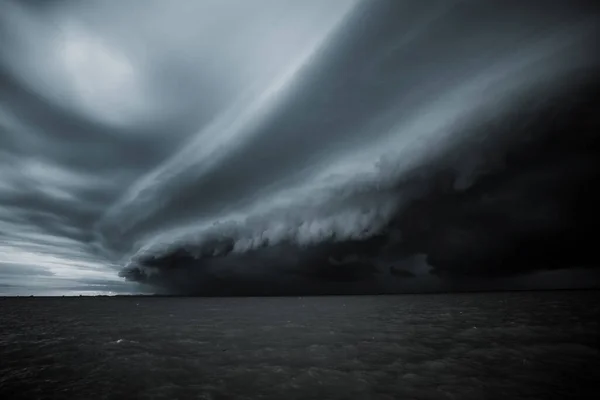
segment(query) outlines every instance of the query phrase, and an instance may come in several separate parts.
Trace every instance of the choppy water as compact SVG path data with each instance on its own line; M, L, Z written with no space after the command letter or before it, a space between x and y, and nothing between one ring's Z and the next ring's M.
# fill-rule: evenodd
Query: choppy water
M600 312L598 292L526 292L510 293L360 297L266 298L26 298L0 299L0 398L147 399L526 399L592 398L600 378Z

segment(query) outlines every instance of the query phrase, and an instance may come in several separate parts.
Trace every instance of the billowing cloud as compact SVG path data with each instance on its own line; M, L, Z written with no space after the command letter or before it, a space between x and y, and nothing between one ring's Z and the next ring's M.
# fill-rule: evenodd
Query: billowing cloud
M41 4L4 1L0 17L0 262L13 278L17 270L76 287L100 281L129 288L120 276L168 290L199 293L360 292L439 287L439 280L468 276L510 275L532 270L586 264L589 257L541 257L549 243L570 253L586 253L585 235L577 229L593 210L592 203L573 198L582 185L591 185L597 170L593 130L594 86L598 59L593 50L598 32L598 13L583 3L502 2L480 5L463 1L416 2L318 1L131 1L61 2Z

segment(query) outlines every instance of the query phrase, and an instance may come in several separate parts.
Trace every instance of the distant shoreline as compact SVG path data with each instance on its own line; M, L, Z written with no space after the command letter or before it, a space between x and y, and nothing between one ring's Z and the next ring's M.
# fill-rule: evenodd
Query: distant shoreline
M479 294L487 294L531 292L583 292L600 291L600 287L590 287L588 288L570 288L548 289L520 289L498 290L471 290L449 291L412 292L392 293L366 293L346 294L342 293L322 294L305 294L271 295L266 294L258 295L228 295L224 296L216 295L188 295L166 294L129 294L107 295L1 295L0 299L29 299L34 298L38 299L87 298L185 298L246 298L295 297L301 298L306 297L340 297L369 296L394 296L417 295Z

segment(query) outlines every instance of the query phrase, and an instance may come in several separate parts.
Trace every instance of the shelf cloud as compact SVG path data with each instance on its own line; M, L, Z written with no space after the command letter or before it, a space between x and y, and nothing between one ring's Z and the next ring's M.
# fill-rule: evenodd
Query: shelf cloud
M11 290L128 292L144 290L191 294L367 293L513 285L543 271L589 268L598 262L588 230L596 229L598 198L585 190L598 184L598 57L595 53L599 13L585 2L440 2L335 0L329 1L113 1L29 3L9 0L0 5L0 283Z

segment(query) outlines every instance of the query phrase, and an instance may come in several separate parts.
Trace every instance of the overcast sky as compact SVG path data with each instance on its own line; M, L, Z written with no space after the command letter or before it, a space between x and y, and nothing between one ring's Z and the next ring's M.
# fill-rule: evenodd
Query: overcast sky
M0 294L57 294L155 292L200 293L216 285L218 294L253 293L411 291L469 287L473 288L577 286L598 278L587 259L561 259L557 265L524 260L544 245L569 242L565 252L586 253L568 240L578 238L581 203L572 195L596 178L595 139L588 135L590 94L585 91L596 78L598 13L581 2L504 1L216 0L170 0L26 1L0 0ZM552 157L525 157L530 164L507 161L507 154L523 148L522 138L534 131L532 152ZM573 147L557 146L555 129L570 129L574 120L578 126L571 134L586 138ZM438 186L449 170L452 182L448 190ZM502 217L503 226L491 220L491 210ZM563 102L574 97L586 99L575 106Z

